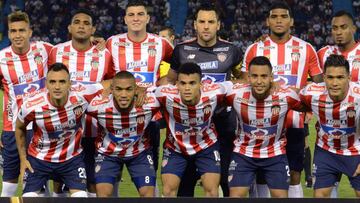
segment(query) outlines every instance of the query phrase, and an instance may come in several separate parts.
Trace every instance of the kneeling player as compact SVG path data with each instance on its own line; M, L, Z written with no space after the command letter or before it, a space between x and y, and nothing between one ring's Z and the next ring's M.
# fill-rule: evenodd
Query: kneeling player
M19 112L15 133L17 145L20 157L21 171L22 176L26 172L26 184L22 195L36 197L42 187L47 181L55 176L60 178L70 190L71 197L87 197L86 188L86 172L80 142L83 131L81 123L86 109L92 98L100 94L102 86L98 84L90 85L79 85L71 87L70 76L67 68L64 64L56 63L49 68L46 79L46 87L47 91L34 96L24 102ZM28 149L28 156L26 156L25 141L26 126L31 122L33 122L34 135Z
M250 85L234 85L231 93L226 97L229 104L233 106L239 119L239 129L238 136L234 143L235 145L229 169L229 184L231 197L248 197L249 188L258 172L262 172L269 187L270 191L272 197L287 197L289 185L289 168L285 148L286 142L284 124L287 112L290 108L300 108L300 100L296 92L288 88L281 88L273 92L272 86L273 76L271 63L266 57L260 56L252 59L249 65L249 79Z
M129 72L123 71L117 73L112 82L112 94L107 97L97 97L92 101L87 110L88 114L97 119L99 124L105 131L104 136L100 140L98 139L96 143L98 154L96 158L95 177L97 197L110 197L113 193L113 186L124 164L126 165L134 183L136 186L141 197L150 197L154 196L154 189L156 177L154 167L149 135L145 130L155 113L158 112L160 106L153 93L148 93L145 104L140 107L134 107L136 85L134 76Z

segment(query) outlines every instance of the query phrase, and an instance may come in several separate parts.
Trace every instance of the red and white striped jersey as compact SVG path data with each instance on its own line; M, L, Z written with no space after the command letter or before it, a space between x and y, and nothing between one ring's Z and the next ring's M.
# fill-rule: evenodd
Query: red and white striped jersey
M241 71L247 72L250 61L257 56L265 56L269 59L273 67L274 81L278 81L280 84L292 86L301 89L307 84L308 75L314 76L322 73L317 56L316 52L312 45L296 37L292 36L286 43L277 43L273 41L268 37L263 41L256 42L248 47L245 54ZM287 119L287 127L302 128L304 127L304 114L302 113L295 112L291 110L288 114Z
M110 37L107 41L107 47L111 53L115 67L116 71L128 71L133 73L135 77L137 84L140 86L149 87L147 86L155 85L160 76L160 65L161 61L169 62L173 51L173 47L170 42L165 39L154 34L148 33L146 38L141 42L137 42L131 41L128 37L126 33L121 34Z
M92 84L90 85L78 84L71 87L67 103L62 107L54 107L49 100L48 92L43 92L26 100L21 107L18 117L20 121L24 122L26 124L33 122L33 128L34 134L28 148L28 154L38 159L50 162L63 162L72 158L81 153L82 149L80 142L83 133L82 120L86 109L88 105L93 98L101 93L102 87L100 84Z
M44 91L47 68L48 56L52 47L49 43L39 41L30 43L30 48L28 52L22 55L16 54L10 46L0 51L0 75L1 81L4 87L3 106L3 131L15 131L16 118L20 107L26 97L38 94L42 91Z
M70 41L56 45L51 51L49 59L49 65L57 62L65 64L68 67L71 81L86 83L95 83L100 82L107 79L111 79L115 74L115 70L113 65L112 58L110 52L106 49L99 51L93 45L88 51L79 51L75 49L72 45L71 39ZM97 124L95 119L89 116L85 116L85 126L84 137L95 137L98 135L98 131Z
M360 81L360 43L358 43L349 51L345 52L341 52L338 46L336 45L329 45L322 48L318 51L318 55L321 67L323 68L327 57L333 54L343 55L348 61L350 66L350 69L351 81L357 82Z
M134 157L150 147L150 135L145 133L145 129L148 125L154 115L159 111L160 105L153 93L148 93L146 103L140 108L135 108L135 107L128 112L121 112L115 107L113 95L105 98L101 97L97 97L89 104L87 111L91 116L97 119L99 124L104 130L104 135L96 140L96 147L98 152L107 156L122 157Z
M182 154L191 155L198 153L198 152L211 146L217 142L217 133L215 129L215 126L212 121L212 117L215 109L218 105L224 102L226 94L231 90L232 83L227 81L222 83L204 84L201 89L201 97L199 103L194 106L185 105L182 101L177 87L172 85L162 86L157 89L155 95L164 109L164 115L167 125L167 135L164 146Z
M253 97L251 87L250 85L235 84L231 92L227 95L226 99L229 105L233 106L237 114L239 123L237 133L237 137L234 142L234 152L242 154L249 157L258 158L268 158L280 155L286 153L285 147L286 143L285 130L285 124L287 112L291 109L300 107L300 100L296 92L287 87L281 87L278 91L273 93L263 100L258 100Z
M312 84L307 85L300 93L300 97L303 103L312 110L318 121L316 145L330 152L342 155L360 155L360 135L359 131L360 127L359 119L360 117L360 85L350 81L349 90L345 99L339 102L335 102L331 99L324 83Z

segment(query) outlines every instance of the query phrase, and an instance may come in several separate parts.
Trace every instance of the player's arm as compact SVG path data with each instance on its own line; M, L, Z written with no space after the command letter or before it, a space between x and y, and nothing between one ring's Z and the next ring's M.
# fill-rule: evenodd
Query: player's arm
M177 78L177 74L178 74L174 69L170 69L167 75L167 82L174 85L175 83L176 85Z
M34 172L31 166L29 161L27 160L26 149L26 126L24 122L17 118L15 131L16 143L19 155L20 161L20 173L22 178L24 174L27 168L30 172Z
M317 74L319 75L311 76L312 81L316 83L319 83L324 82L323 78L323 74Z

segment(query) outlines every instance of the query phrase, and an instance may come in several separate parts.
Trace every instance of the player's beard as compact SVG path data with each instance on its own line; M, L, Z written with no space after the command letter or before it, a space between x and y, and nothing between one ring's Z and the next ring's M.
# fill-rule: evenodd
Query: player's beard
M274 35L279 38L283 38L287 33L287 32L278 33L274 32L273 33Z

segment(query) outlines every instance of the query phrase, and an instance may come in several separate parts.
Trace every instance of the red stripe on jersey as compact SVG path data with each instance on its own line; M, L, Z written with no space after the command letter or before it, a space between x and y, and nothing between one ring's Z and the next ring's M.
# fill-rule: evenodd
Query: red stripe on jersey
M43 117L44 119L44 126L46 130L46 131L50 132L54 132L55 130L53 124L51 120L50 113L44 113ZM44 158L45 161L51 162L51 157L54 155L57 144L57 141L51 141L49 150ZM48 108L49 110L49 105L46 105L42 107L42 112L47 112Z
M99 55L98 56L99 51L97 49L93 49L93 54L91 64L90 81L97 81L97 77L99 70L97 66L96 68L96 64L100 64ZM106 64L105 67L105 72L107 68L108 68ZM105 76L103 75L100 77L102 78ZM104 56L105 60L107 59Z
M244 123L249 123L248 110L248 104L246 104L243 102L241 102L241 108L240 106L241 112L241 117ZM244 137L244 141L240 148L240 152L243 154L247 153L246 152L246 147L249 146L250 137L245 134ZM245 92L243 96L244 99L248 101L249 101L251 93L249 92Z
M353 66L351 70L351 81L358 82L360 78L359 77L359 67ZM356 50L356 56L359 56L360 54L360 50Z
M278 56L277 60L278 58L277 64L280 65L284 65L285 63L285 44L276 44L278 45L278 49L277 58ZM284 71L281 71L277 72L277 75L283 75L284 73Z
M59 161L66 160L67 150L67 149L69 145L70 138L69 137L65 139L64 142L63 147L62 145L62 150L59 156ZM58 115L60 119L60 122L63 124L68 122L68 118L66 110L67 109L61 108L58 109L59 114ZM70 98L70 102L72 100L74 100ZM67 136L69 135L65 135L63 136Z
M333 106L332 112L333 120L340 121L340 104L342 103L338 102L340 103L335 103ZM341 138L335 138L333 139L334 145L334 149L340 149L341 147ZM334 128L340 128L340 122L335 122L333 125Z
M20 55L19 58L20 56L23 71L24 75L25 73L29 73L30 71L30 67L29 62L27 56L28 55ZM26 80L27 83L31 82L32 80L31 78L27 77Z
M328 96L324 95L321 95L319 99L319 108L318 112L319 110L320 123L326 123L326 112L325 108L326 110L325 106L326 98Z
M106 127L109 131L110 132L114 133L114 136L116 132L114 130L113 119L111 115L113 114L112 109L110 108L108 108L105 110L106 114L105 113L106 120L105 118L106 122ZM109 154L113 152L115 150L116 146L116 144L111 141L106 150Z
M127 70L126 63L127 63L126 58L126 48L124 44L125 44L126 40L125 38L121 38L120 37L119 42L121 45L120 47L119 45L119 49L118 52L119 50L118 56L119 54L119 59L123 59L121 60L119 60L120 71L125 71Z
M133 45L133 60L136 61L140 61L141 59L141 43L134 42L132 43ZM136 67L135 66L134 71L137 72L141 71L141 67Z
M264 102L262 101L257 101L256 104L257 111L256 112L256 119L259 120L264 118ZM260 150L257 149L260 149L263 142L264 141L260 139L256 139L256 141L254 147L253 154L253 158L260 158ZM256 126L260 128L264 126L264 124L262 123L260 124L259 124Z
M130 127L129 122L130 124L129 118L129 114L126 112L120 112L121 124L123 129L128 129ZM119 156L124 157L126 153L126 149L124 150L122 150L119 154ZM121 136L124 138L126 138L130 136L130 134L129 133L125 133Z
M144 121L137 121L137 135L141 135L143 132L144 136L145 137L149 133L145 132L145 118ZM133 146L133 153L135 154L139 153L139 146L140 142L136 142ZM144 109L142 108L136 108L137 115L143 116L145 115L141 112L144 112Z
M264 56L270 59L270 49L264 49L263 53L263 57ZM270 40L266 40L264 43L264 47L269 47L271 43L271 42ZM257 43L255 47L254 45L254 51L258 50L257 49L257 45L258 47ZM256 55L255 53L254 55L251 59L255 57ZM249 62L250 64L250 61Z
M7 63L9 75L11 79L11 82L15 84L18 83L18 79L16 78L18 78L15 70L15 66L13 60L8 60ZM13 57L11 53L12 52L7 52L6 55L7 58L11 58Z
M148 55L148 71L150 72L154 72L155 68L156 53L155 44L155 40L154 38L150 38L148 41L154 45L149 46L148 51L149 52ZM158 70L160 70L159 68ZM158 80L158 77L157 78Z
M176 140L178 140L178 144L181 152L183 152L187 153L186 147L183 144L183 139L182 133L177 134L175 131ZM175 123L182 123L181 119L180 108L175 108L174 106L173 111L174 119ZM176 106L179 106L180 104L180 99L178 98L174 98L174 105L177 104ZM170 141L170 145L173 146L173 145ZM171 133L169 136L171 137ZM169 131L170 133L172 132L170 131Z
M272 157L275 156L275 152L274 147L275 139L276 137L275 136L270 138L269 143L267 147L268 157ZM279 113L277 112L273 112L275 113L272 113L271 121L271 125L277 125L279 118ZM273 94L272 99L272 106L280 106L279 101L279 97L278 95L274 96ZM279 111L280 113L280 110Z
M62 63L68 67L69 70L69 61L70 55L69 57L70 51L70 45L66 46L65 46L63 50L64 54L62 56ZM57 53L57 48L56 51L55 53ZM66 53L68 54L65 54Z
M76 71L82 73L84 72L85 66L85 52L83 52L77 51L76 64ZM81 74L81 77L80 75L76 76L76 81L82 81L84 80L84 76L83 75L85 74ZM68 67L69 69L71 68L69 67Z
M291 55L292 61L291 74L293 75L297 75L298 71L299 63L299 58L301 57L297 57L295 54L293 57L293 53L299 53L299 49L298 48L300 43L297 41L293 40L292 42L292 46L293 46ZM303 76L307 76L307 74L303 74Z
M351 116L347 115L348 126L351 127L355 126L356 124L355 122L356 116ZM355 141L355 134L348 136L348 146L353 146ZM351 147L347 149L349 149L352 155L357 155L359 154L357 150L355 148ZM347 107L347 112L352 111L356 112L355 111L355 105L354 105ZM354 103L355 99L354 97L349 95L348 99L348 103Z

